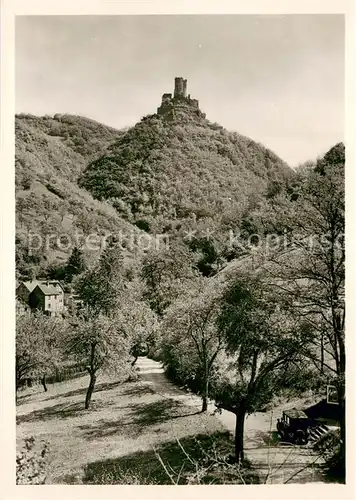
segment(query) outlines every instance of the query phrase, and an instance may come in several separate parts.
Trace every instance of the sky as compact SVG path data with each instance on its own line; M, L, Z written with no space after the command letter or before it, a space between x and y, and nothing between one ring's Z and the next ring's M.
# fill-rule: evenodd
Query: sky
M38 115L68 113L85 116L116 128L123 128L134 124L144 116L155 112L164 92L173 92L174 77L181 76L188 79L188 93L199 101L201 109L209 119L265 145L293 167L302 162L322 155L336 143L344 140L344 19L342 15L286 15L134 16L23 16L16 19L16 112Z

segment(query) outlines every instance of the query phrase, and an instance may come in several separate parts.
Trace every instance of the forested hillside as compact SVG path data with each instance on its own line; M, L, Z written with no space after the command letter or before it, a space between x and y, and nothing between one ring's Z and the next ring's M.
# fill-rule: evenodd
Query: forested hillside
M173 121L158 115L149 115L128 130L119 131L82 117L58 114L53 117L37 117L30 115L17 115L16 120L16 189L17 211L17 268L20 273L38 273L65 260L70 252L63 244L57 245L53 237L49 246L28 250L28 234L36 234L44 241L53 234L63 235L61 241L69 241L72 249L74 236L81 233L102 235L122 231L127 235L138 234L142 230L152 233L169 233L172 239L184 237L186 231L196 231L195 241L189 241L191 249L198 254L203 254L201 266L207 276L212 272L212 266L236 256L227 249L226 232L240 224L246 236L257 229L251 224L250 215L253 210L265 207L269 199L293 185L294 172L273 153L261 145L239 134L229 132L219 125L209 122L202 113L198 113L183 102L177 109ZM208 243L202 235L208 226L214 236ZM38 240L33 237L34 247L39 246Z
M141 221L146 228L153 230L161 229L171 222L190 218L201 219L212 218L216 220L242 207L252 195L256 198L270 196L275 191L292 182L293 172L285 163L272 152L252 140L237 133L229 132L221 126L210 122L189 106L182 103L171 119L157 115L147 116L115 141L110 148L108 153L91 162L80 177L80 185L88 190L99 200L109 200L122 216L132 221Z
M140 231L123 220L109 204L95 200L88 192L78 187L77 178L92 158L104 153L109 143L122 133L85 118L65 115L57 115L53 118L47 117L40 118L29 115L18 115L16 119L16 158L15 162L17 218L16 231L17 271L24 274L41 272L54 262L54 266L67 257L74 245L74 239L77 234L87 235L91 233L104 234L108 232L130 231ZM33 248L29 251L29 232L42 238L42 246L38 237L32 236ZM44 242L46 235L55 234L48 249ZM55 238L62 236L62 244L59 249Z
M75 235L121 233L131 238L143 231L153 234L168 234L171 242L187 245L194 254L199 271L208 276L218 271L229 261L246 253L243 242L255 236L293 230L294 218L283 216L289 209L289 203L297 199L300 186L300 173L293 171L272 152L261 145L237 133L228 131L219 125L209 122L201 112L191 108L184 100L176 107L173 119L158 114L146 116L131 129L119 131L82 117L63 115L42 118L29 115L16 116L16 189L17 211L17 268L20 273L39 272L58 265L70 255ZM39 235L43 242L50 234L63 235L60 246L52 237L50 246L28 250L28 233ZM340 144L325 155L325 161L330 163L334 156L339 163ZM87 258L96 258L92 251ZM34 239L34 247L38 247L38 240ZM233 241L237 233L239 242Z

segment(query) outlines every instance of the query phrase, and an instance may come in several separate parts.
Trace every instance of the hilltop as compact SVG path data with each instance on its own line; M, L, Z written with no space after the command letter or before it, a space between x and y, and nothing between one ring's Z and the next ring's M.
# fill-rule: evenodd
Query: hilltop
M226 231L240 225L247 234L256 231L250 215L255 210L260 213L268 209L268 204L279 192L289 190L296 175L283 160L264 146L236 132L229 132L220 125L210 122L200 109L198 101L187 94L187 81L176 77L174 94L164 93L156 113L144 117L134 126L125 130L117 130L84 117L58 114L52 116L39 117L24 114L16 116L17 267L22 273L31 268L43 270L68 258L75 235L79 233L103 235L109 233L140 234L142 230L151 233L169 233L173 239L184 237L186 230L214 232L212 241L193 240L190 245L192 251L204 254L209 263L206 273L211 273L210 265L226 250ZM50 247L28 252L28 232L39 235L44 241L49 234L63 235L64 241L70 241L69 250L52 240Z
M147 116L116 139L105 154L90 163L80 176L79 185L89 191L96 199L109 201L121 216L132 222L138 222L148 230L161 230L173 221L189 219L219 218L244 204L252 196L265 198L274 186L286 186L293 178L293 171L276 155L262 145L238 133L228 131L216 123L211 123L200 109L198 101L186 95L187 81L176 77L174 94L163 94L161 104L156 113Z

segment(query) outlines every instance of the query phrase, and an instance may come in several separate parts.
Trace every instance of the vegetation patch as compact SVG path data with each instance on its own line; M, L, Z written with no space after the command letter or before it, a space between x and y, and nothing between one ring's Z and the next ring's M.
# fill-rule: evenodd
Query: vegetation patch
M84 482L88 484L181 484L257 484L259 479L246 468L242 468L229 464L228 460L231 449L231 438L228 432L219 432L208 435L199 435L170 442L149 451L137 453L117 459L89 464L86 468Z

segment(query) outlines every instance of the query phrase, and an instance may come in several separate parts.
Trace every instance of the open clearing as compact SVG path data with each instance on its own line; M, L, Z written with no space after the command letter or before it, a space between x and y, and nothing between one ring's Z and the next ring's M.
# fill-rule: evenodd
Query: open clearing
M146 358L139 358L140 380L133 382L121 383L103 375L98 380L89 411L84 409L84 401L88 380L87 376L51 385L46 394L38 387L36 392L21 393L17 408L17 435L18 447L22 444L24 438L32 435L38 440L46 440L50 445L49 467L46 484L75 484L113 482L113 478L124 477L127 471L133 472L139 483L171 483L156 454L177 473L185 462L185 467L190 466L177 442L177 438L188 452L197 458L215 442L220 452L231 453L234 447L229 434L234 428L234 415L224 411L221 415L214 415L212 406L207 413L202 415L200 398L179 389L166 379L160 364ZM246 454L254 469L264 479L268 473L268 482L283 482L290 478L290 482L317 482L322 480L321 475L307 468L292 479L294 474L316 459L307 447L284 447L277 442L275 433L269 431L275 428L275 418L269 413L258 413L247 418L245 435ZM278 416L278 409L273 415Z

